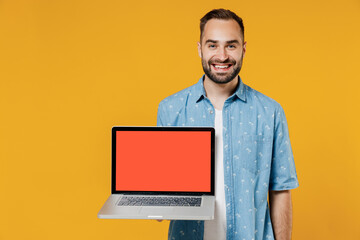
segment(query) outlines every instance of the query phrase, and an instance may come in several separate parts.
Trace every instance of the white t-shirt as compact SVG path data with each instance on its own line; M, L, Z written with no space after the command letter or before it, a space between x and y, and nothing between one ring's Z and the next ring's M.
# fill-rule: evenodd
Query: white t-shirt
M219 240L226 239L226 207L225 200L224 179L223 156L223 138L222 131L223 127L222 118L222 111L215 109L215 138L216 146L215 153L216 151L215 162L215 213L214 220L208 220L204 222L204 240Z

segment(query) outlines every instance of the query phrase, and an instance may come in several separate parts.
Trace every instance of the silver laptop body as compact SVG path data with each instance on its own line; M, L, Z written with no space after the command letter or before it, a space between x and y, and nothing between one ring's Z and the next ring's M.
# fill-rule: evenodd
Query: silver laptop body
M112 127L112 165L111 194L99 212L97 218L110 219L157 219L180 220L214 220L215 199L214 195L215 189L215 129L210 127Z

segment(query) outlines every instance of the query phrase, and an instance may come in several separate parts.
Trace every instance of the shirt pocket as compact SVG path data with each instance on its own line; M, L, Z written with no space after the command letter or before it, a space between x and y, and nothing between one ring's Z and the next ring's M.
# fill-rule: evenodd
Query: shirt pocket
M237 143L238 145L234 149L234 153L235 153L233 158L235 167L245 170L251 173L256 175L265 170L270 169L272 152L272 138L267 136L257 135L242 135Z

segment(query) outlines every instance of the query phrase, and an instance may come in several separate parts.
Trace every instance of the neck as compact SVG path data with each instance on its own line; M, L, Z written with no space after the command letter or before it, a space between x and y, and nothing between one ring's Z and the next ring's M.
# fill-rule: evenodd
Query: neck
M211 80L205 75L204 84L205 91L207 96L216 109L217 109L221 110L223 106L226 99L232 95L235 91L237 87L238 83L238 76L237 76L232 80L229 82L224 84L220 84L216 83Z

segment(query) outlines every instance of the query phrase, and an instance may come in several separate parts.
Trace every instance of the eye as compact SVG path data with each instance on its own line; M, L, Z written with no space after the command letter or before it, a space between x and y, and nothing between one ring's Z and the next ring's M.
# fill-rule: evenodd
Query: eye
M214 44L210 44L209 47L210 48L215 48L215 45Z
M234 45L229 45L228 47L232 49L237 47Z

